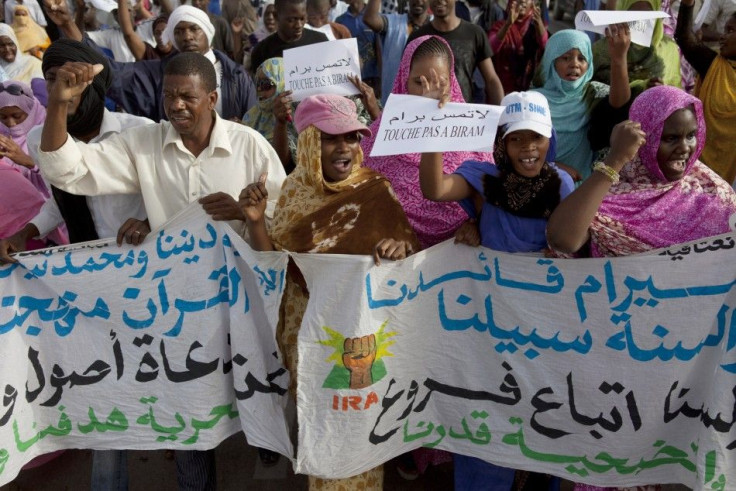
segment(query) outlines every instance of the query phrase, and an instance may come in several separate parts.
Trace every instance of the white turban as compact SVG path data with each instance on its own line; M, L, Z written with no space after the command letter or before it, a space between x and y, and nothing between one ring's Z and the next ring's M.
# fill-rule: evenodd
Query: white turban
M215 29L208 16L204 11L189 5L181 5L174 10L169 17L167 25L162 35L162 40L164 43L171 42L174 47L179 48L176 44L174 36L174 28L181 22L186 22L198 25L203 31L207 37L210 46L215 33Z
M4 23L0 23L0 36L8 36L18 48L19 43L14 30L10 25Z

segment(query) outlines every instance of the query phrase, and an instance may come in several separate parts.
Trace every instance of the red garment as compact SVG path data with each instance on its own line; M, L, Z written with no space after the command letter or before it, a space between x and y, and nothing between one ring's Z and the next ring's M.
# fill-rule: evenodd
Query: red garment
M505 93L529 90L534 73L543 53L548 37L546 29L540 39L537 30L536 23L533 19L533 11L531 7L524 16L520 18L508 28L503 38L499 38L498 34L506 22L505 20L494 22L489 35L489 40L493 54L493 63ZM509 11L512 1L507 7L507 17L511 15Z

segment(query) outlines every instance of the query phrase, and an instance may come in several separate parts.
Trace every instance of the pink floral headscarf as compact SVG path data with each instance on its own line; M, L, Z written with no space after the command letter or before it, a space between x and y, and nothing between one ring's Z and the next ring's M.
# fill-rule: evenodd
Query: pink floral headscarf
M435 202L425 199L421 192L419 182L419 166L421 154L411 153L395 156L369 157L382 119L378 118L370 127L373 136L364 139L361 143L366 158L364 165L381 173L389 180L423 248L426 248L452 237L459 226L467 219L467 215L457 202ZM398 73L393 85L392 94L408 94L409 74L414 53L421 44L432 37L438 39L449 47L445 40L437 36L422 36L409 43L404 51ZM463 161L471 160L493 162L492 153L466 152L444 152L444 173L453 173ZM454 60L450 49L450 101L464 103L462 92L453 71Z
M639 122L648 139L639 150L637 157L622 169L620 183L612 186L591 225L591 254L596 257L629 255L729 232L729 219L736 211L736 194L731 186L698 160L704 146L706 132L701 101L678 88L667 86L658 86L645 91L635 100L630 109L630 119ZM678 180L668 181L661 171L656 156L665 122L674 112L684 108L693 108L698 122L697 145L687 163L684 176Z

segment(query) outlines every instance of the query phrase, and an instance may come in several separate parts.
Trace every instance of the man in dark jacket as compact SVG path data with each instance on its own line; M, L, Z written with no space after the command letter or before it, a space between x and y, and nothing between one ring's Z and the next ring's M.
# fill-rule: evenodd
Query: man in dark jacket
M200 10L188 5L182 5L173 11L163 35L163 41L170 40L180 52L187 51L198 52L208 58L214 65L218 80L218 103L215 109L223 119L238 119L257 103L255 87L250 77L242 66L235 63L226 54L210 48L215 29L206 14ZM166 119L163 109L162 88L164 68L169 58L161 60L151 60L123 63L110 60L113 73L113 82L106 95L128 113L149 118L155 121ZM44 0L47 14L65 36L97 48L94 42L80 31L69 14L65 2L61 0Z

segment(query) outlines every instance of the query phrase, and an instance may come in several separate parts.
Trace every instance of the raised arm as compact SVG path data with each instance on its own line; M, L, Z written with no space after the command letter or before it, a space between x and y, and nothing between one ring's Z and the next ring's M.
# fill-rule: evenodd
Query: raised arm
M610 25L606 30L606 34L611 60L611 67L609 99L610 105L614 108L619 108L625 105L631 99L631 91L628 74L627 54L630 46L630 33L628 23Z
M385 18L380 14L381 0L369 0L365 8L364 13L363 20L366 25L375 32L379 33L384 31L385 27Z
M461 176L457 174L444 175L443 164L443 154L438 152L431 153L423 153L421 157L419 174L421 191L425 198L434 201L459 201L471 197L473 190L465 179Z
M47 114L42 133L40 149L43 153L57 150L67 141L67 120L69 103L75 98L79 98L86 88L92 83L94 76L104 69L103 65L92 65L88 63L73 62L64 64L59 69L48 93L48 99Z
M587 243L590 237L589 228L601 204L608 193L614 180L602 172L594 171L580 186L560 203L550 217L547 226L547 240L552 249L569 254L577 252ZM645 142L645 135L639 124L631 121L625 121L616 125L611 136L611 150L605 159L603 163L617 174L629 161L633 159L641 145Z
M41 140L37 157L39 166L50 184L73 194L92 196L111 194L131 194L140 192L140 184L131 142L139 143L145 133L132 129L111 135L99 142L88 144L74 141L67 133L67 119L69 102L79 97L92 82L95 75L102 70L104 66L77 62L67 62L46 82L49 85L47 115L41 134ZM138 132L130 135L129 132Z
M715 52L697 40L693 31L694 0L682 0L678 16L675 34L675 39L687 61L693 66L702 78L705 76L712 62L717 56Z
M56 24L60 32L64 37L81 42L83 38L82 32L70 14L65 0L43 0L43 6L46 13L50 20ZM84 3L80 9L83 15Z
M146 51L145 44L136 32L131 19L128 0L118 0L118 11L117 15L119 24L125 40L128 46L136 60L142 60Z

